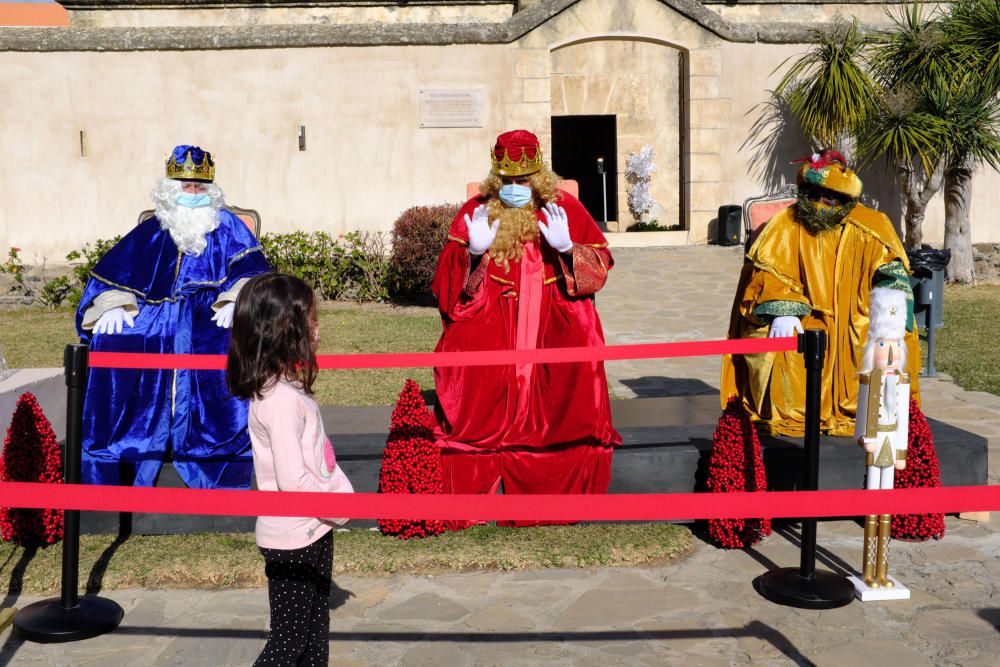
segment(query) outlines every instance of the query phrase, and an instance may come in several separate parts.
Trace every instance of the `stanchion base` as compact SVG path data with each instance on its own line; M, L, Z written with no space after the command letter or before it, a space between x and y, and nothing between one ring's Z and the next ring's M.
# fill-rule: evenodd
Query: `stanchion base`
M122 621L124 612L121 606L109 599L98 597L85 597L79 599L76 607L67 611L62 608L61 599L55 598L40 601L29 605L18 611L14 619L14 629L19 636L27 640L42 643L52 643L78 641L98 636L114 630Z
M770 571L754 580L753 585L762 596L773 602L793 607L811 609L831 609L849 604L854 598L854 587L846 577L829 572L816 571L812 579L802 578L799 568L788 567Z

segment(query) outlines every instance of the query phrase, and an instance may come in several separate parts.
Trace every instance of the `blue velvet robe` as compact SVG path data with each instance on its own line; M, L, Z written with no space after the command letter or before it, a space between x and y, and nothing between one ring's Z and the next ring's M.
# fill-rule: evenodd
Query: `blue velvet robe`
M154 485L169 446L178 475L192 488L249 488L252 472L252 454L247 428L247 402L232 397L227 388L223 371L90 369L85 400L81 478L84 483ZM269 270L258 241L241 220L228 211L220 210L220 226L207 236L207 246L200 256L183 255L155 217L141 223L108 252L93 269L79 306L75 323L82 340L94 351L211 354L227 354L231 330L216 326L211 305L238 281ZM139 309L134 326L116 334L95 334L81 329L82 317L99 293L112 289L128 292L136 296Z

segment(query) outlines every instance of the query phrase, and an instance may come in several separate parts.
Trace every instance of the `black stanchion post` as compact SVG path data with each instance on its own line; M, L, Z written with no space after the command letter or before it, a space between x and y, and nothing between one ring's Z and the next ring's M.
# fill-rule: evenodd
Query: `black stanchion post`
M109 632L119 625L123 617L123 609L112 600L94 596L78 597L80 515L78 510L65 510L64 518L61 595L60 599L48 599L28 605L17 613L13 621L16 632L25 639L45 643L74 641L90 638ZM79 484L82 449L82 431L84 396L87 376L88 346L79 344L67 345L64 355L64 364L67 389L67 414L64 465L64 484Z
M79 484L82 452L82 419L86 383L88 350L85 345L67 346L64 353L64 365L67 394L66 444L63 464L65 484ZM65 510L62 560L61 605L62 611L69 611L78 606L79 539L80 510Z
M846 605L854 599L854 587L846 577L825 571L817 572L815 568L816 538L816 518L802 519L800 567L775 569L757 578L753 585L766 598L777 603L801 608L828 609ZM826 335L823 330L808 330L798 336L798 351L804 355L806 378L803 490L817 490L819 474L820 409L822 390L822 371L825 357Z
M935 333L936 327L934 321L934 314L935 302L933 297L926 306L927 311L926 315L927 329L928 362L925 370L924 375L928 377L936 377L936 370L934 362L935 356Z

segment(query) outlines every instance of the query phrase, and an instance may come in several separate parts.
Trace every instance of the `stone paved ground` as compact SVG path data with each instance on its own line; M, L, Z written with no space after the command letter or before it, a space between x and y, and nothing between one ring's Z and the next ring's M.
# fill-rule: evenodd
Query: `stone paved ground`
M754 590L752 580L772 567L798 565L798 526L783 525L757 548L743 552L723 552L698 541L691 556L673 565L636 569L560 570L502 573L491 572L379 578L340 576L332 603L331 664L340 665L769 665L995 665L1000 648L1000 532L993 525L946 517L946 539L924 543L893 543L892 572L913 591L910 601L858 604L827 611L799 610L766 602ZM0 665L248 665L259 652L267 625L267 595L260 589L216 591L113 591L105 593L126 608L125 622L115 633L83 642L47 645L23 643L7 630L0 635ZM723 337L740 257L737 248L692 248L619 250L613 277L598 301L610 344ZM621 397L708 392L718 386L718 360L690 359L658 362L615 362L607 367L614 392ZM990 484L998 484L997 449L1000 444L1000 397L962 390L944 378L923 383L925 412L990 439ZM819 524L818 567L846 574L855 573L860 556L861 527L853 521L829 521ZM14 600L19 607L33 599Z

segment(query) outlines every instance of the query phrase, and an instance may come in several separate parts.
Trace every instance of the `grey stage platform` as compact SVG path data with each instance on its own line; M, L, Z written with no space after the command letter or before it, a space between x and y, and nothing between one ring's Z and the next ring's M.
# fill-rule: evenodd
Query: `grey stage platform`
M613 419L625 442L615 453L610 493L654 493L691 492L703 488L715 425L721 413L717 394L612 401ZM338 461L358 492L376 492L381 461L391 411L389 407L363 408L325 407L322 415L337 453ZM944 486L985 485L987 478L987 443L984 438L941 422L930 420ZM848 438L822 438L820 453L820 489L862 488L864 473L863 452ZM203 531L252 531L255 518L136 514L132 518L132 532L143 534L180 533ZM762 437L761 441L769 488L776 490L794 490L800 485L803 451L800 439ZM81 530L85 533L117 533L119 515L111 513L82 513ZM183 485L171 465L166 464L157 486L176 487ZM374 525L360 521L356 525Z

